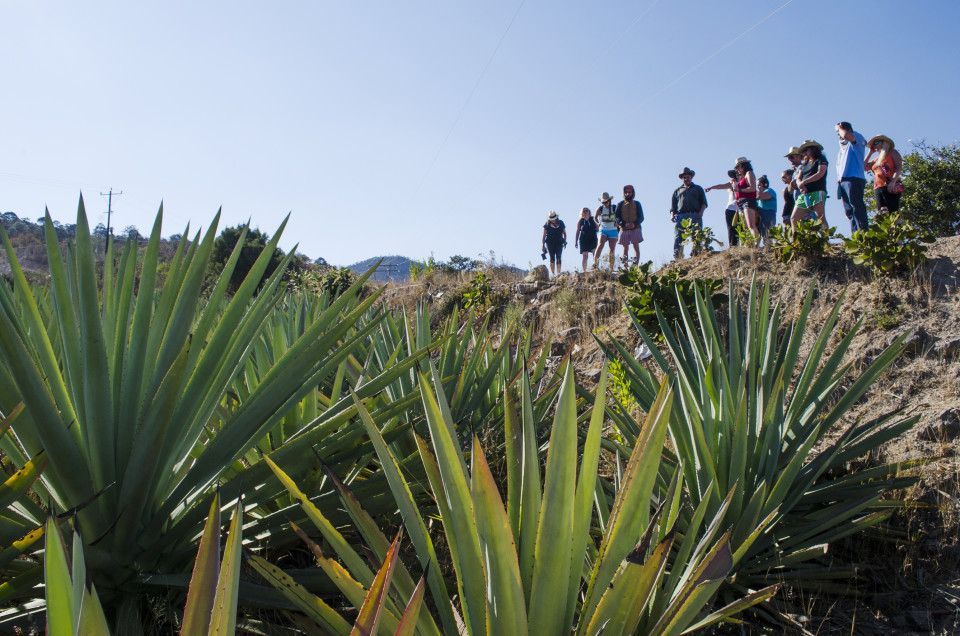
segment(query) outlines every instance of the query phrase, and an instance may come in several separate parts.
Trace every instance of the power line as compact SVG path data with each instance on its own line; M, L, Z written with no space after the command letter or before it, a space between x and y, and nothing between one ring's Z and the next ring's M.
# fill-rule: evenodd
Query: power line
M443 140L411 196L406 206L405 211L409 209L436 163L439 157L480 84L516 19L526 0L521 0L521 2L494 49L462 106L456 116L454 121L448 130Z
M601 138L607 134L612 129L617 127L626 119L630 117L640 109L671 88L680 81L688 76L748 34L770 19L793 2L795 0L788 0L765 17L748 28L689 69L648 97L614 123L601 132L599 136Z
M686 71L645 99L639 104L612 124L601 131L597 136L601 139L609 135L610 130L617 127L627 118L662 94L748 34L766 22L793 2L795 0L788 0L766 16L742 32ZM577 80L581 79L595 67L599 61L609 53L615 45L623 39L657 3L660 0L655 0L601 55ZM524 139L520 139L497 162L497 166L504 157L513 155L515 150ZM567 95L563 96L548 109L544 110L542 114L550 112L556 108ZM486 180L496 168L496 164L480 178L480 182Z
M567 84L570 88L567 92L563 93L553 104L538 113L538 120L542 121L547 114L551 113L568 97L573 93L573 87L590 74L593 70L647 15L661 0L654 0L647 7L591 64L588 68L572 81ZM518 138L510 148L496 163L490 170L481 177L480 182L485 181L505 157L513 155L514 150L529 137L529 127L527 136Z

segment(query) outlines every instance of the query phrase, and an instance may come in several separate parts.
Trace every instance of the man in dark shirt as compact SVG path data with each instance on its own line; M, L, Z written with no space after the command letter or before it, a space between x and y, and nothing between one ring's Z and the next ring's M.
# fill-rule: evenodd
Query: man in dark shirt
M704 190L692 182L695 172L686 166L678 176L684 183L673 193L670 211L671 219L675 224L675 235L674 252L675 258L683 258L683 221L687 219L702 229L702 217L705 210L708 206ZM692 255L697 255L694 251Z

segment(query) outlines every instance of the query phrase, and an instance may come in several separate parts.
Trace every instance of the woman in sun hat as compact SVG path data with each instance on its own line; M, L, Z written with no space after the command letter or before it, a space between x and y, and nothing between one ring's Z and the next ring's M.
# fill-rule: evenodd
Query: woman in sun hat
M596 250L594 266L597 267L605 245L609 245L609 267L612 272L615 267L615 249L618 241L619 233L616 220L615 208L612 204L612 199L606 191L599 198L600 204L595 213L595 220L599 226L599 244Z
M822 154L823 146L814 140L807 140L799 148L803 161L800 167L800 176L797 180L797 185L800 193L796 198L794 211L791 220L791 224L794 230L801 219L810 211L814 212L817 217L826 228L825 211L825 202L827 197L826 184L828 161Z
M893 140L884 135L875 135L868 143L868 152L864 165L866 170L871 170L874 175L874 192L877 208L881 210L885 209L891 212L899 210L901 194L903 189L901 180L902 160L900 153L896 150ZM874 158L875 152L880 154Z
M547 221L543 226L542 249L549 253L551 273L555 276L561 272L561 255L563 248L566 244L566 239L565 226L563 222L555 211L551 211L547 217Z
M581 217L578 222L575 240L575 246L578 247L582 257L582 271L587 271L588 256L592 254L597 246L597 241L598 225L591 215L589 207L583 207L581 211ZM595 257L594 263L594 267L597 268L597 262Z

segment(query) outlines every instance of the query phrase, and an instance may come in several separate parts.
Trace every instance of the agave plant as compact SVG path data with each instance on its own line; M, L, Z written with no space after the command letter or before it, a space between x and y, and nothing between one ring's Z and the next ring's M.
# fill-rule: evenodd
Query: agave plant
M192 558L216 482L227 500L249 491L248 508L258 510L253 526L272 508L280 487L259 460L258 448L296 407L303 415L299 429L269 448L302 475L315 461L311 448L340 470L363 456L360 427L351 421L357 409L349 397L317 395L318 388L337 375L358 345L377 329L381 317L368 313L379 294L358 298L365 276L305 322L298 338L273 352L270 367L255 367L254 352L270 340L263 330L282 297L281 278L289 258L256 290L282 231L282 224L235 294L227 299L226 288L243 243L242 238L209 296L201 298L201 288L214 241L219 214L205 234L181 242L162 286L157 279L162 207L143 254L129 241L115 264L112 244L98 272L82 198L78 210L76 243L61 253L49 213L45 222L51 277L47 289L29 286L5 233L2 237L12 269L13 289L0 285L0 414L7 416L21 402L24 407L0 445L18 469L43 452L49 463L33 489L59 512L78 508L76 526L84 538L87 564L107 606L130 600L141 582L169 583L151 575L184 572ZM374 395L415 366L426 350L398 354L389 370L365 377L351 387L364 397ZM380 418L405 408L384 402ZM315 413L302 405L316 398ZM10 582L23 590L24 580Z
M917 420L892 413L867 421L847 421L849 410L903 351L905 333L856 375L853 362L844 360L862 322L857 323L828 354L842 301L840 296L804 358L799 353L806 334L814 289L813 283L792 325L783 325L781 303L771 304L769 283L761 290L754 279L744 309L731 282L726 342L712 302L697 291L693 315L681 301L682 318L675 328L657 314L668 355L662 354L646 330L634 320L661 376L675 381L677 390L669 420L670 437L694 506L705 506L707 517L721 515L723 527L731 527L731 545L744 556L736 566L736 590L777 581L837 590L856 573L828 559L829 543L880 523L895 511L895 504L884 500L884 492L909 486L914 479L903 474L918 462L899 462L850 473L842 469L852 460L865 456L910 428ZM631 392L643 411L655 408L660 380L615 339L608 346L600 344L624 361ZM621 415L617 422L628 441L636 438L640 429ZM750 547L742 551L744 541L753 541ZM733 494L727 502L721 494L726 492ZM683 516L678 525L685 532Z
M633 634L676 634L713 623L775 593L770 587L710 614L706 610L735 560L728 535L714 519L682 536L675 527L684 503L681 471L676 471L658 510L651 509L672 402L672 390L664 383L627 467L611 511L596 523L594 497L597 487L604 408L602 399L593 407L578 469L578 420L572 369L567 365L551 430L545 470L542 476L528 377L521 378L521 414L507 384L504 392L508 474L506 505L477 438L473 439L469 470L435 368L431 377L421 376L419 381L431 441L416 440L455 570L459 612L452 605L427 523L429 513L419 507L401 465L362 404L359 413L399 505L402 522L420 559L444 633L493 634ZM356 608L373 572L334 526L311 503L279 466L269 464L306 511L335 555L328 555L305 536L320 564ZM330 478L375 558L386 559L388 541L343 482L331 473ZM396 570L404 573L384 603L385 624L379 633L388 634L402 621L399 608L408 607L418 589L401 563ZM253 565L321 626L329 625L317 604L289 580L266 570L261 563ZM420 614L421 633L436 633L437 626ZM702 507L693 516L704 522ZM602 537L594 534L596 525L602 526Z

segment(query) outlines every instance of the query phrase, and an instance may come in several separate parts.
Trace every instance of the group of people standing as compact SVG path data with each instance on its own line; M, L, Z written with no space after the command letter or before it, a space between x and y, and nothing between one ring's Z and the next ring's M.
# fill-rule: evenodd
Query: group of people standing
M644 219L642 205L635 199L635 189L631 184L623 187L623 199L614 206L612 198L606 191L599 197L600 205L593 215L588 207L582 208L575 236L575 244L582 256L582 268L586 272L589 255L594 254L594 268L597 268L605 246L609 246L609 268L615 270L615 250L618 243L623 247L622 260L625 268L629 262L629 250L632 245L634 254L633 264L639 264L639 245L643 240L641 225ZM544 226L542 241L543 258L549 255L551 275L560 273L562 251L566 244L566 232L564 224L555 211L551 211Z
M684 222L703 228L703 213L708 206L705 192L713 190L729 190L729 198L725 213L729 245L739 245L738 225L742 225L754 238L755 244L766 243L768 231L776 225L777 196L766 175L756 176L751 161L745 157L738 157L733 170L727 171L728 181L705 188L693 183L694 171L686 166L678 176L683 183L673 193L670 210L671 220L675 225L674 256L682 259ZM903 186L901 180L902 158L889 137L878 134L868 141L847 122L840 122L834 126L840 143L837 164L837 195L851 224L851 232L867 229L868 219L864 196L867 170L873 173L874 196L878 210L898 211ZM632 244L634 251L633 264L639 264L639 243L643 241L641 226L644 219L642 207L635 197L635 187L628 185L623 188L623 200L614 207L610 194L604 192L599 199L601 204L594 213L584 206L577 227L575 242L582 256L582 268L586 272L589 254L595 254L593 267L597 268L605 245L609 245L609 267L615 270L615 247L618 242L623 248L622 266L629 266L628 250ZM782 171L782 223L795 229L800 221L818 219L826 226L825 203L827 198L828 164L821 144L814 140L806 140L800 146L790 147L785 157L792 166ZM566 244L566 230L556 212L550 212L543 234L543 256L549 254L552 274L560 273L562 249Z

